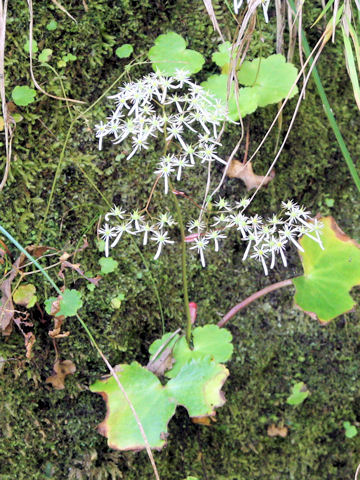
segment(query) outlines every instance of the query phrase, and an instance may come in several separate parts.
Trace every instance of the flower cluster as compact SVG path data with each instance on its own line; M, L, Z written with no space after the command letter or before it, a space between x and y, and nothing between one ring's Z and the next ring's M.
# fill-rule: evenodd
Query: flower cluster
M241 239L247 244L243 257L244 261L248 256L261 262L265 275L268 275L268 268L273 269L278 255L281 259L283 266L287 267L286 248L292 244L301 251L304 251L299 242L299 237L306 235L323 247L320 235L323 225L316 220L312 220L308 211L292 201L283 202L282 215L274 215L270 218L264 219L258 215L250 216L245 215L244 211L248 206L249 200L245 198L238 202L233 207L224 199L220 198L214 205L214 210L203 219L193 219L188 222L187 227L189 234L184 240L192 245L190 249L197 251L203 266L205 266L205 252L213 245L215 252L219 251L220 242L227 237L228 231L233 230L240 231ZM157 259L161 253L164 245L174 243L169 234L169 228L177 224L169 213L161 214L154 222L149 222L142 213L136 210L131 213L127 213L116 205L105 217L106 224L99 231L105 243L105 255L109 256L109 248L115 247L124 233L135 235L142 235L143 245L147 245L149 239L158 246L154 258Z
M316 219L312 220L308 211L303 207L290 200L282 203L283 210L281 216L274 215L265 220L257 214L249 217L243 213L248 205L248 199L243 199L235 205L235 209L231 208L226 200L220 199L216 205L220 212L214 217L215 221L211 227L217 227L217 230L208 232L204 238L209 238L217 232L233 228L240 232L242 240L246 242L247 244L243 257L243 261L249 256L261 262L264 270L265 275L268 275L268 269L267 260L270 260L270 269L274 268L276 260L276 255L279 255L284 266L287 267L287 261L285 255L286 248L292 244L301 251L304 251L298 241L299 237L306 235L323 247L320 235L323 225Z
M149 148L149 143L161 134L164 138L167 152L175 145L176 153L162 155L154 173L164 179L164 191L168 193L168 178L172 174L180 181L184 169L193 167L198 160L201 164L217 161L226 165L225 161L218 156L217 149L221 145L217 140L219 128L222 121L227 120L226 106L214 98L201 87L195 83L191 82L186 72L178 70L174 76L166 77L158 73L152 73L135 82L128 83L121 87L119 93L110 97L115 102L116 108L106 123L102 122L96 126L96 135L99 140L99 149L101 149L104 137L111 135L114 143L118 144L126 140L133 144L127 160Z
M110 135L115 143L131 142L132 148L127 157L128 160L148 149L149 143L162 134L164 150L155 170L157 177L153 189L159 180L163 180L165 195L170 191L170 176L181 180L184 169L193 168L197 163L209 165L213 162L227 163L218 155L217 150L221 145L218 136L222 121L229 121L225 106L215 99L200 86L192 82L186 72L178 70L174 76L165 77L159 73L152 73L135 82L131 82L122 86L117 94L111 97L115 103L115 109L107 121L96 126L100 150L105 137ZM298 238L307 235L322 246L320 235L322 225L316 220L311 220L309 212L291 201L284 203L281 215L265 219L258 215L250 216L244 214L249 205L249 199L243 198L232 207L226 199L220 198L210 209L208 200L199 218L191 219L187 222L188 236L184 239L199 256L202 266L206 264L206 253L211 246L217 252L230 231L238 231L246 245L243 259L250 257L260 261L266 275L275 265L276 257L280 257L283 264L287 265L285 251L292 244L302 251ZM176 223L167 211L155 219L147 214L152 194L145 209L128 212L116 205L105 215L105 225L98 231L105 243L105 255L109 255L110 248L114 248L124 235L141 235L143 245L152 244L157 248L153 259L158 259L165 246L175 243L168 232ZM262 7L267 8L269 2L265 0ZM173 194L186 195L174 189Z

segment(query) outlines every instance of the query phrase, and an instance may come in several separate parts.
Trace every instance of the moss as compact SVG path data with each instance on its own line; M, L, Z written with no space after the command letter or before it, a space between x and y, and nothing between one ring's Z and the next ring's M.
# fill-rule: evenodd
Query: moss
M217 421L211 428L193 425L181 408L171 422L168 447L155 455L161 478L180 480L191 474L203 479L234 480L265 478L270 480L310 478L314 480L352 478L358 461L359 437L345 440L342 421L359 422L359 313L348 313L324 329L293 308L290 290L271 294L244 311L230 327L234 336L235 354L229 365L231 375L224 388L228 402L217 414ZM78 368L76 374L67 378L65 391L53 391L44 381L51 373L55 355L48 333L52 322L35 308L30 312L37 340L32 360L26 361L22 336L17 331L2 341L0 355L5 361L0 376L1 399L0 430L0 479L125 479L153 478L146 454L112 452L94 429L104 416L103 400L87 391L87 386L106 371L104 365L90 347L86 335L74 318L67 321L65 329L71 331L70 337L58 341L61 358L72 359ZM122 72L125 64L112 53L120 43L133 43L137 56L147 50L158 34L173 29L187 38L191 47L202 52L209 61L217 39L201 2L175 1L113 2L98 0L88 3L87 13L82 2L68 1L65 8L78 20L76 24L50 2L38 2L34 5L35 35L40 47L54 49L54 66L64 53L73 52L78 60L59 70L67 95L88 102L94 101ZM84 269L95 275L100 271L95 236L97 219L108 207L91 184L95 184L109 203L122 202L128 206L144 204L152 184L152 167L157 158L156 145L150 152L145 162L124 163L125 148L108 145L99 153L93 138L92 126L108 113L106 102L100 102L73 131L56 186L55 193L41 242L70 252L86 233L90 246L76 256ZM256 197L252 210L267 213L275 212L283 199L294 198L322 214L333 214L347 233L360 239L358 197L324 114L312 82L276 169L276 179ZM132 361L147 362L147 347L161 332L161 319L149 272L143 265L133 244L113 253L120 266L116 272L105 276L95 291L89 292L84 281L67 272L67 285L80 289L86 299L82 314L105 354L113 364ZM1 198L2 223L26 246L37 242L59 157L70 121L65 104L39 94L37 103L18 110L23 117L15 132L12 171ZM198 324L214 323L238 301L271 282L300 273L299 259L293 252L287 273L278 267L265 279L259 266L241 260L244 247L232 236L220 254L208 256L208 268L202 270L192 253L189 257L190 298L198 303ZM329 45L318 66L333 109L354 159L359 156L359 124L351 89L347 81L341 44ZM144 254L162 299L167 329L172 330L183 324L179 254L174 253L153 263L150 252ZM10 6L7 36L6 83L7 93L17 84L30 84L28 61L22 48L28 26L28 13L21 2L14 1ZM246 120L250 125L250 152L254 151L277 111L275 106L260 110ZM255 36L249 55L273 53L274 21ZM312 394L301 406L292 407L286 403L293 381L304 380ZM36 64L35 75L40 84L51 93L62 95L58 80L52 72ZM274 156L276 129L258 156L253 169L263 174ZM235 199L245 194L244 186L235 180L227 180L221 193ZM214 2L222 29L229 32L234 28L224 3ZM282 422L290 428L285 439L267 437L267 425ZM232 126L224 141L223 154L229 153L239 136L239 126ZM187 189L197 193L202 187L202 177L190 176ZM126 295L119 311L112 310L110 302L120 291ZM52 294L39 277L34 278L41 299ZM282 139L295 104L294 98L284 112ZM45 27L51 19L56 19L59 27L51 33ZM311 5L304 25L317 15ZM214 69L209 62L198 80ZM135 67L134 76L143 73L147 67ZM314 29L309 41L315 42L319 32ZM325 198L334 199L334 207L328 207Z

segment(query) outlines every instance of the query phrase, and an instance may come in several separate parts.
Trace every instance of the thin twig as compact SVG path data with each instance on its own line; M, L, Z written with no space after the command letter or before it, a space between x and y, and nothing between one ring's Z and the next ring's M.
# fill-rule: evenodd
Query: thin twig
M358 479L358 475L360 471L360 463L357 468L355 473L355 477L354 480L357 480Z
M33 5L32 0L27 0L29 9L29 17L30 15L29 24L29 51L30 73L31 77L35 87L45 95L52 98L59 100L81 104L85 104L86 102L69 98L61 97L55 96L57 95L50 94L43 89L38 83L35 78L33 70L33 54L32 50L33 40Z
M9 114L6 101L5 86L5 70L4 66L5 50L6 25L7 9L8 2L0 0L0 91L4 124L6 158L5 163L5 168L2 180L0 184L0 191L3 189L6 183L10 169L12 150L12 141L14 130L12 125L16 125L13 119Z

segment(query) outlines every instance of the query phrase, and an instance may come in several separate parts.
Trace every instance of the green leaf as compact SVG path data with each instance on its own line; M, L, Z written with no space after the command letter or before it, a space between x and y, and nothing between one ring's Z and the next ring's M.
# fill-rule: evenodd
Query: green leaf
M306 312L318 318L320 322L325 323L338 316L352 309L356 305L349 293L350 289L360 284L360 247L357 243L342 232L331 216L320 219L324 225L321 237L324 249L320 248L319 244L304 235L300 242L305 251L301 256L305 275L292 279L296 289L295 303Z
M212 58L213 62L221 68L228 66L231 60L231 54L232 44L228 41L220 45L218 51L212 54ZM229 72L224 70L223 68L222 73L228 74Z
M203 327L198 327L193 330L193 349L189 350L185 337L176 336L166 347L173 348L173 356L175 363L172 369L166 372L166 377L173 378L179 373L183 366L193 360L197 360L210 356L215 362L225 362L230 359L233 349L231 342L232 338L231 334L227 329L220 328L216 325L207 325ZM161 345L165 343L172 334L167 332L161 339L154 342L149 349L150 354L153 355L157 352Z
M48 23L46 27L48 31L52 31L56 30L56 29L58 25L57 23L54 19L52 20Z
M220 391L222 386L228 375L228 369L208 357L192 361L184 366L179 375L163 386L155 375L134 361L131 365L120 365L118 377L136 411L145 432L151 448L161 449L164 445L167 434L167 425L174 413L177 405L183 405L188 411L190 416L206 416L214 413L215 408L224 404L225 400ZM145 448L144 441L132 412L113 376L104 380L100 380L90 386L90 390L101 394L107 404L107 414L105 419L99 426L99 432L108 438L109 447L122 450L139 450Z
M76 290L72 289L66 289L62 295L59 304L60 308L58 312L54 315L57 317L62 315L66 317L72 316L76 315L77 311L82 307L83 303L81 299L81 293ZM59 299L55 297L51 297L45 301L45 309L48 314L51 315L51 310L53 302Z
M151 447L159 449L164 446L167 432L167 425L170 419L175 412L176 406L175 401L171 402L158 378L151 372L134 361L129 365L121 365L118 377L123 386L139 417ZM99 432L108 438L108 443L110 447L121 450L139 450L144 448L144 441L133 414L114 378L110 377L107 379L98 381L90 387L90 391L101 393L107 404L107 415L105 419L99 426Z
M286 62L284 55L276 54L265 58L258 58L252 61L244 61L238 74L238 79L241 84L248 86L252 88L257 97L257 102L258 106L263 107L280 101L287 96L297 76L297 70L295 66ZM292 91L289 98L295 96L298 91L296 86Z
M65 54L62 58L62 61L66 63L70 61L74 61L78 58L76 56L70 53Z
M101 257L99 261L99 263L101 267L101 272L102 274L106 274L114 272L117 268L118 266L118 262L116 261L111 257Z
M350 422L344 420L343 425L345 429L345 436L348 438L352 438L356 436L357 434L357 430L356 426L350 424Z
M167 390L170 396L175 398L178 404L184 406L187 410L190 417L206 416L215 414L214 408L222 406L225 402L224 396L220 391L229 373L225 366L217 363L210 356L190 361L182 367L178 374L167 383Z
M173 75L177 69L181 69L191 73L196 73L200 71L205 61L203 56L199 53L193 50L187 49L185 40L179 35L174 32L169 32L169 33L158 36L155 41L155 45L150 49L148 55L153 65L154 71L160 70L164 75Z
M12 94L12 98L15 104L19 106L26 106L34 101L34 99L36 95L36 91L33 89L27 86L17 86L13 89Z
M120 309L122 302L125 298L125 295L122 293L121 293L116 297L112 298L111 303L112 308L116 309Z
M47 63L50 59L52 55L53 51L53 50L47 48L43 50L41 50L43 51L39 54L38 59L41 63Z
M234 85L231 88L229 97L228 99L227 92L228 74L222 74L220 75L212 75L205 82L201 83L202 87L228 107L228 113L230 118L235 121L239 119L240 117L238 112L240 111L242 117L254 112L257 107L257 97L252 88L240 88L238 92L238 104L235 98Z
M115 52L116 55L120 58L126 58L130 57L133 51L133 46L130 44L123 44L123 45L117 48Z
M16 304L21 305L25 307L30 308L36 303L36 287L32 284L23 284L25 285L20 285L14 293L13 296L13 300Z
M36 53L38 50L37 42L33 39L32 42L32 53ZM24 45L24 48L25 52L29 53L30 51L30 43L28 39Z
M292 388L292 393L287 399L287 403L291 405L298 405L302 403L308 396L310 392L307 390L306 385L302 382L300 382L295 384Z
M21 114L17 113L13 113L12 116L15 122L18 123L22 120L23 120L23 116Z

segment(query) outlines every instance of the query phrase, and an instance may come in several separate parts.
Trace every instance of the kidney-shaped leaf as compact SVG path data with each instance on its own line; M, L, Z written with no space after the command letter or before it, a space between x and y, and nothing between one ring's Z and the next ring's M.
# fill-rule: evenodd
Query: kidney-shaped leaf
M12 98L15 104L19 106L26 106L33 102L35 98L36 94L35 90L27 86L17 86L13 89L12 94Z
M131 365L121 365L118 377L138 415L151 448L161 449L164 445L167 432L167 424L175 411L177 401L170 401L164 387L155 375L134 361ZM108 443L111 448L122 450L139 450L145 448L144 441L139 428L129 405L113 377L109 377L105 380L99 380L90 387L91 391L100 393L106 402L107 406L107 414L105 419L98 427L100 433L108 438Z
M208 416L214 414L214 408L224 405L225 399L220 390L229 373L225 366L217 363L209 356L201 359L194 360L184 366L176 377L163 386L155 375L147 369L135 362L130 365L121 365L120 370L117 374L139 418L151 448L160 449L164 446L167 435L167 425L174 413L177 405L184 405L190 416ZM109 377L104 380L99 380L91 386L90 390L101 394L107 404L107 412L105 420L98 427L99 433L108 438L108 443L111 448L122 450L140 450L146 447L138 425L128 403L113 377Z
M179 35L174 32L169 32L169 33L158 36L155 41L155 45L150 49L148 55L155 71L159 70L165 75L173 75L176 71L178 69L184 70L190 73L196 73L201 70L205 60L201 54L193 50L187 49L185 40Z
M305 236L299 241L306 251L301 255L304 271L304 275L293 280L296 289L295 300L296 304L306 312L316 316L322 323L326 323L332 319L352 309L355 303L349 293L351 288L360 284L360 247L357 243L342 232L332 217L325 217L320 220L324 225L321 237L324 246L324 250L315 242Z
M257 97L257 102L258 106L263 107L270 104L279 102L287 96L297 76L297 69L293 64L287 63L285 58L281 53L264 58L258 58L252 61L244 61L238 74L238 81L242 84L252 88ZM292 98L298 91L297 87L294 87L289 98Z

